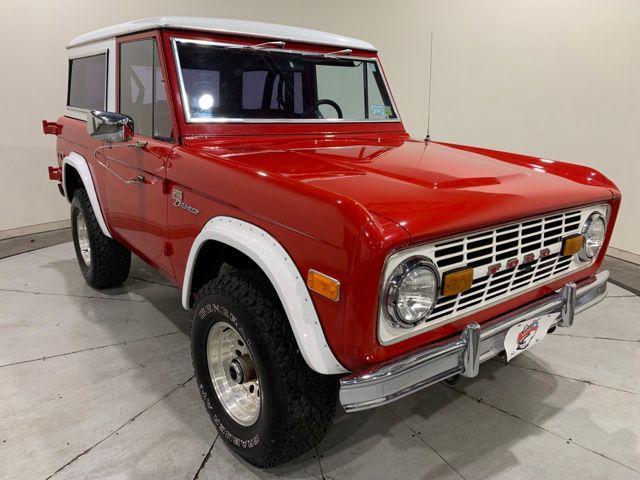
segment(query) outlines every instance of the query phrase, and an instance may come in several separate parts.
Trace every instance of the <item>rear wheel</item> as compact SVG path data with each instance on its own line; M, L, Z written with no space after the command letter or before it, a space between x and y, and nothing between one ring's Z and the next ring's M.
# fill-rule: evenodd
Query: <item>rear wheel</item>
M80 269L87 283L94 288L106 288L120 285L126 280L129 274L131 258L131 253L116 241L104 235L96 218L88 196L84 189L76 189L71 205L71 217L72 235L77 258Z
M253 465L265 468L282 464L312 448L320 441L331 424L336 408L338 385L337 378L318 374L309 368L300 354L286 316L274 291L267 279L258 272L247 270L224 274L204 285L197 296L194 307L191 339L193 363L201 395L208 411L223 440L237 453Z

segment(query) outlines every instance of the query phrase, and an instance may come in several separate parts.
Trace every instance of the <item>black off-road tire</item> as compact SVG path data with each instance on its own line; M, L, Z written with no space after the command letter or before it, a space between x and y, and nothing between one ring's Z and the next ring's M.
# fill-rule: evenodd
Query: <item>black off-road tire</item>
M97 220L86 191L78 188L74 193L71 205L71 224L73 241L79 266L85 281L92 287L98 289L120 286L128 277L130 269L131 259L131 252L114 240L104 235ZM78 234L78 216L81 211L86 225L90 248L90 260L88 265L84 260L80 249Z
M221 275L203 286L197 295L194 306L191 339L193 365L200 392L206 408L221 437L227 445L252 465L262 468L274 467L290 460L313 448L323 437L332 423L337 405L338 383L337 377L318 374L309 368L300 353L285 313L270 282L259 272L244 270ZM243 426L228 415L217 396L211 382L207 357L207 342L209 331L216 322L226 322L235 328L250 350L258 374L261 403L259 416L253 425Z

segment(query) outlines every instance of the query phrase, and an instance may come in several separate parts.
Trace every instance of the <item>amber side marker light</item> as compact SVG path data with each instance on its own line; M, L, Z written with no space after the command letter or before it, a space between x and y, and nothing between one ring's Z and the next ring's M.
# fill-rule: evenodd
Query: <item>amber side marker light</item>
M463 268L465 269L456 270L445 273L443 278L442 295L447 296L454 295L465 291L472 287L473 275L473 268Z
M561 256L570 256L578 253L581 249L584 243L584 237L579 234L564 238L561 251Z
M308 271L307 282L307 286L312 290L328 298L333 301L338 301L340 297L340 282L337 280L312 269Z

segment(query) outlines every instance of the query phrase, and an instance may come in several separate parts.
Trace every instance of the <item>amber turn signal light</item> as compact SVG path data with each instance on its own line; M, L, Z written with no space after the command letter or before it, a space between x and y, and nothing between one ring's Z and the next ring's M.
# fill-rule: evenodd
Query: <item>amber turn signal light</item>
M575 254L579 252L582 247L584 243L584 237L579 234L564 238L561 252L561 256L570 256Z
M464 268L464 269L448 272L444 275L443 280L442 295L447 296L454 295L466 291L471 287L473 279L473 268Z
M313 291L328 298L333 301L338 301L340 297L340 283L339 281L312 269L308 271L307 282L307 286Z

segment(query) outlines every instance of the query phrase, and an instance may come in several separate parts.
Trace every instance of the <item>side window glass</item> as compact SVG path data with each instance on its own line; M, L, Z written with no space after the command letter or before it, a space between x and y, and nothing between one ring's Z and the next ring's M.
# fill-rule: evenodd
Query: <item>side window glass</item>
M160 61L157 48L154 39L153 57L154 87L153 129L153 136L156 138L171 140L172 136L172 130L173 126L168 101L166 94L165 85Z
M120 47L120 113L128 115L133 119L136 133L140 135L163 139L171 139L172 124L168 104L165 92L161 68L156 46L155 39L147 39L138 41L123 43Z
M69 62L69 78L67 102L67 106L89 110L105 110L106 104L107 53L85 57L72 59Z

